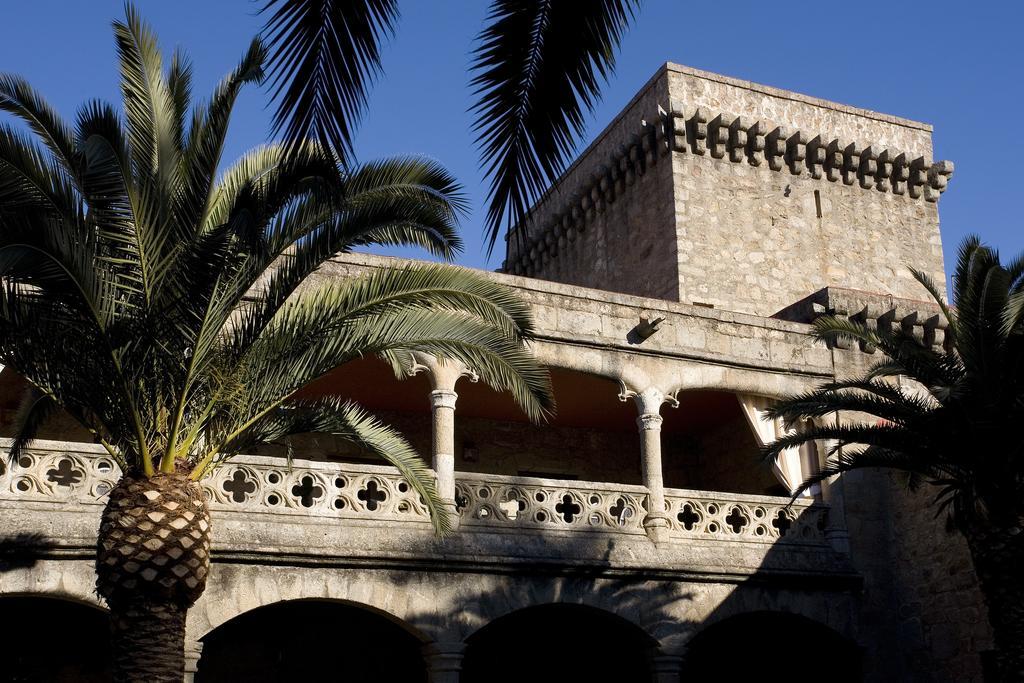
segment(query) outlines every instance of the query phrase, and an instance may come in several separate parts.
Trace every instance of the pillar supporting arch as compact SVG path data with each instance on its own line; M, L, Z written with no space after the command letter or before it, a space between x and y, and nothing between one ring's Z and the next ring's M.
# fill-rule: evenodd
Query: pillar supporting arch
M649 537L657 544L666 541L670 526L665 498L662 459L661 429L663 420L660 413L662 405L667 404L674 408L679 406L679 402L673 392L665 392L653 385L638 391L629 387L625 381L620 381L619 399L624 402L634 400L638 413L637 423L641 440L641 469L644 486L648 489L648 511L643 523Z

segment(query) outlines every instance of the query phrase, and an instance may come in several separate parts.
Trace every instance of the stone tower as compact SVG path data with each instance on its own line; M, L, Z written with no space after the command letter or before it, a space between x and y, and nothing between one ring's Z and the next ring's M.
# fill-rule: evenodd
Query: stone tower
M931 126L669 63L662 67L600 136L591 144L534 209L526 235L517 230L508 238L505 272L607 290L770 316L826 287L853 288L902 298L921 299L923 293L908 271L910 265L944 282L937 202L953 170L952 162L932 160Z

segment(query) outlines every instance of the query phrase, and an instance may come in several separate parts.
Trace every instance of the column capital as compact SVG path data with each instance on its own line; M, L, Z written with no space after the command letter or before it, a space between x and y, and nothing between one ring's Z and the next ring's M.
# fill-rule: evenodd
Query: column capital
M625 402L632 398L641 416L649 415L660 416L661 405L668 403L672 407L678 407L679 403L676 397L677 390L666 393L657 387L651 385L645 389L638 391L628 386L625 382L620 380L619 400Z
M411 376L425 372L429 375L432 387L436 391L446 391L453 392L459 379L466 378L473 382L477 382L479 378L477 373L457 360L453 359L440 358L429 354L418 352L413 352L410 356L411 360L406 369L407 376Z

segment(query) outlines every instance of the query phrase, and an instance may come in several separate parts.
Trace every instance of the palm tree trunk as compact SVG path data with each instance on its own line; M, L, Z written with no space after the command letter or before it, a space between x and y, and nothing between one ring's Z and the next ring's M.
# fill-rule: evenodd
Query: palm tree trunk
M976 526L967 530L966 535L980 585L986 600L996 648L995 659L995 681L1002 683L1024 681L1024 578L1024 531L1019 527L1009 528Z
M119 607L111 613L111 631L115 680L127 682L138 682L181 683L184 673L184 649L185 621L187 609L173 603L153 603L143 599Z
M181 682L184 671L184 638L186 612L204 591L209 568L210 526L208 509L201 487L183 474L174 473L143 477L124 476L112 490L102 518L98 541L97 564L97 591L106 601L111 611L114 680L122 682Z

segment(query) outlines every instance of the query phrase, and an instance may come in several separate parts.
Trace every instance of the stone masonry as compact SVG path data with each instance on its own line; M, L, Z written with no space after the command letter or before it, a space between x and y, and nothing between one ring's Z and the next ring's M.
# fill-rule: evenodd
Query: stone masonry
M578 608L564 635L593 633L598 614L615 616L619 635L641 634L643 665L620 680L680 683L738 662L755 664L766 680L781 680L804 667L840 681L982 681L982 654L991 647L985 607L962 539L946 535L924 495L909 496L888 473L860 471L823 483L819 496L791 500L785 478L758 457L760 427L782 428L747 408L862 371L878 357L870 347L814 344L809 323L822 314L845 316L873 327L901 326L929 344L945 344L945 326L905 268L911 264L944 283L937 205L953 164L932 161L930 126L670 64L663 67L534 208L530 224L510 235L502 271L484 275L513 288L530 307L536 326L530 352L551 371L561 412L549 424L530 425L509 401L477 383L473 369L417 354L406 378L343 367L321 379L378 403L367 407L404 433L430 465L459 531L443 541L433 537L427 508L400 474L328 434L314 434L232 459L203 482L215 527L209 588L188 616L186 647L188 681L211 660L229 668L238 651L217 652L217 639L263 608L318 603L355 607L412 635L423 682L460 683L489 680L472 669L488 630L551 606ZM27 557L0 555L0 608L26 598L100 607L93 589L96 527L104 498L119 475L112 460L67 420L57 419L17 463L0 463L0 541L19 540ZM304 287L417 264L397 259L348 254L330 261ZM9 369L0 374L0 446L8 446L19 381ZM797 474L817 465L822 450L810 449ZM513 650L528 665L532 645ZM603 654L588 642L585 658Z
M667 63L534 208L528 228L510 235L505 270L548 279L765 315L769 315L826 286L846 287L910 298L921 296L906 267L923 269L938 282L944 281L936 202L953 170L951 162L932 162L931 126Z

